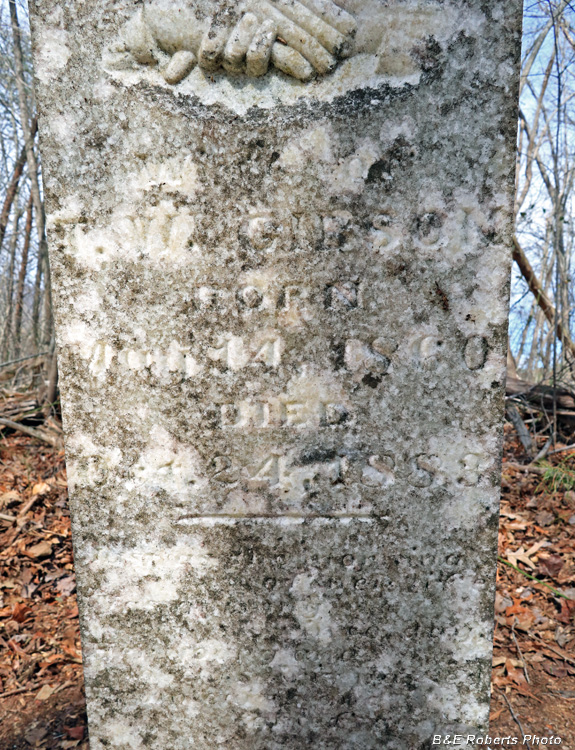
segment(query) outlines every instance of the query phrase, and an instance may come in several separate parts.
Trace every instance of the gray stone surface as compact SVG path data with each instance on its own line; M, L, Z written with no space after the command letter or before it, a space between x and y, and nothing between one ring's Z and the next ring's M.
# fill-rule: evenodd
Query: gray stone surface
M320 0L225 3L220 1L34 0L32 15L42 142L92 750L231 750L423 749L438 727L483 726L487 722L507 311L521 3L517 0Z

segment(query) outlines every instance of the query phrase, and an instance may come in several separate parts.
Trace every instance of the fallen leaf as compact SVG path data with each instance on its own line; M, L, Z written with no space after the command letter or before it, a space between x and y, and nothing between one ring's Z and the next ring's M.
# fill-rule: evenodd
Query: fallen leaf
M15 622L20 623L24 622L28 614L32 610L24 603L15 603L12 609L12 618Z
M26 599L30 599L34 593L38 588L37 584L28 583L23 585L21 591L21 597Z
M537 524L544 527L550 525L554 522L555 518L554 514L553 514L548 511L543 510L536 515L536 520Z
M44 558L50 556L52 551L52 543L44 540L39 543L25 550L24 553L27 556L34 559Z
M518 566L518 562L522 562L530 568L535 569L536 567L535 563L531 560L527 551L522 546L514 552L510 551L507 552L507 558L513 565Z
M65 570L61 568L57 568L51 571L50 571L45 575L44 580L46 582L50 582L56 580L60 578L66 574Z
M50 666L55 663L65 661L65 657L60 654L54 654L56 653L50 655L45 659L43 661L39 662L39 666L43 669Z
M61 596L66 597L70 596L74 591L76 587L76 583L75 576L67 576L62 578L57 582L56 587L57 590Z
M508 617L514 614L525 614L531 612L528 608L522 605L520 598L514 598L512 606L508 606L505 611L505 615Z
M519 685L515 688L518 693L527 696L535 700L539 703L543 703L543 701L529 690L524 686L526 685Z
M495 612L499 614L504 611L510 606L512 605L512 600L507 596L503 596L497 591L495 602Z
M545 672L555 678L563 678L567 676L567 671L565 667L562 663L558 663L553 661L546 660L543 664L543 668Z
M561 600L561 611L557 614L555 619L560 622L567 625L571 624L573 616L571 613L571 608L566 600ZM559 644L562 646L565 644Z
M51 697L55 689L46 683L35 696L35 700L40 701L44 701Z
M13 491L6 492L0 495L0 507L7 507L10 505L20 502L20 496L18 492L11 490Z
M43 482L41 482L34 485L32 489L32 496L48 494L52 489L50 484Z
M554 579L558 575L564 564L564 560L561 556L554 554L548 556L539 558L539 571L546 576Z
M64 727L65 731L71 739L81 740L84 739L85 727L82 725L74 727Z
M80 656L76 648L75 642L76 641L72 638L62 641L62 649L64 653L76 659Z
M515 660L507 659L505 665L506 673L509 679L517 685L521 685L526 683L525 675L522 669L518 668L513 664Z
M567 645L572 638L571 632L560 626L558 626L555 632L555 639L559 646L563 648Z
M29 744L33 746L37 745L47 735L48 731L46 727L42 726L33 726L27 730L24 736L25 740Z
M510 681L502 672L492 674L492 683L498 687L506 687Z

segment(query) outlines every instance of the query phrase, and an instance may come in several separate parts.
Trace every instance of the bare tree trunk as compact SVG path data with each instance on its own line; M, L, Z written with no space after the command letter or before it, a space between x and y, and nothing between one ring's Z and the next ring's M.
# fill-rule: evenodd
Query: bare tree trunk
M537 306L533 302L522 332L520 342L516 358L515 358L517 363L521 363L523 360L523 355L527 341L527 336L530 327L535 317L538 310Z
M14 320L14 355L16 358L20 355L22 348L21 333L23 309L23 301L25 281L27 273L28 259L32 229L33 207L33 199L31 193L30 195L27 207L26 217L25 234L17 286L16 293Z
M575 343L571 340L568 329L566 330L561 321L556 315L556 311L554 306L547 296L542 286L517 239L514 237L513 257L530 289L543 313L552 327L556 329L556 334L558 339L574 358L575 356Z
M14 272L17 246L18 244L18 229L22 211L18 211L15 216L13 222L13 231L10 243L10 254L7 278L7 307L0 349L0 355L3 360L8 359L10 352L10 346L12 327L13 301L14 291Z
M13 202L18 190L19 181L22 175L24 166L26 162L26 149L23 148L15 165L11 180L7 189L0 217L0 249L2 246L7 226L9 222L9 218Z
M9 0L10 13L14 46L15 68L21 118L21 124L25 140L26 155L31 185L31 192L34 205L35 222L37 227L39 246L38 256L40 265L43 265L44 285L43 316L44 324L42 328L41 339L44 344L48 343L51 337L52 320L48 254L45 227L45 215L39 181L39 169L34 147L25 83L23 58L21 42L21 35L15 0Z
M56 402L58 391L58 372L57 357L55 349L55 341L53 337L51 344L51 354L50 363L51 361L48 377L47 388L45 400L46 404L46 409L52 411L52 408Z
M517 369L517 365L510 348L508 345L507 356L507 371L508 375L512 377L517 379L518 377Z
M42 321L43 321L42 327L41 344L43 350L49 347L53 334L52 303L52 294L50 278L50 271L48 251L46 246L44 250L44 280L45 278L43 301Z
M32 338L34 346L38 350L40 343L39 331L40 317L40 308L42 289L43 258L41 254L41 248L38 248L38 253L34 289L34 293L32 309Z

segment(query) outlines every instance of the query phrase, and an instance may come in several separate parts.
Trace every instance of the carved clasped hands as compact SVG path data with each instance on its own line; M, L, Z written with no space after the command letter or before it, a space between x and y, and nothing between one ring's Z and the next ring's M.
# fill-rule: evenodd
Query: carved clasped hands
M111 66L116 67L132 67L134 63L159 67L166 81L174 85L186 78L196 65L207 71L215 71L222 68L231 73L257 77L265 75L271 65L290 76L305 82L332 71L339 60L350 55L356 28L355 18L331 0L201 0L150 0L127 23L122 30L121 39L112 51Z

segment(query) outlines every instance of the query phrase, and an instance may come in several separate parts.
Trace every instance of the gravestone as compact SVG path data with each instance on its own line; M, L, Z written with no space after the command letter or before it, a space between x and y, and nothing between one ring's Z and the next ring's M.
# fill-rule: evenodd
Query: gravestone
M51 258L92 750L225 750L424 749L438 731L486 726L488 711L506 338L521 2L516 0L79 0L33 0L32 19Z

